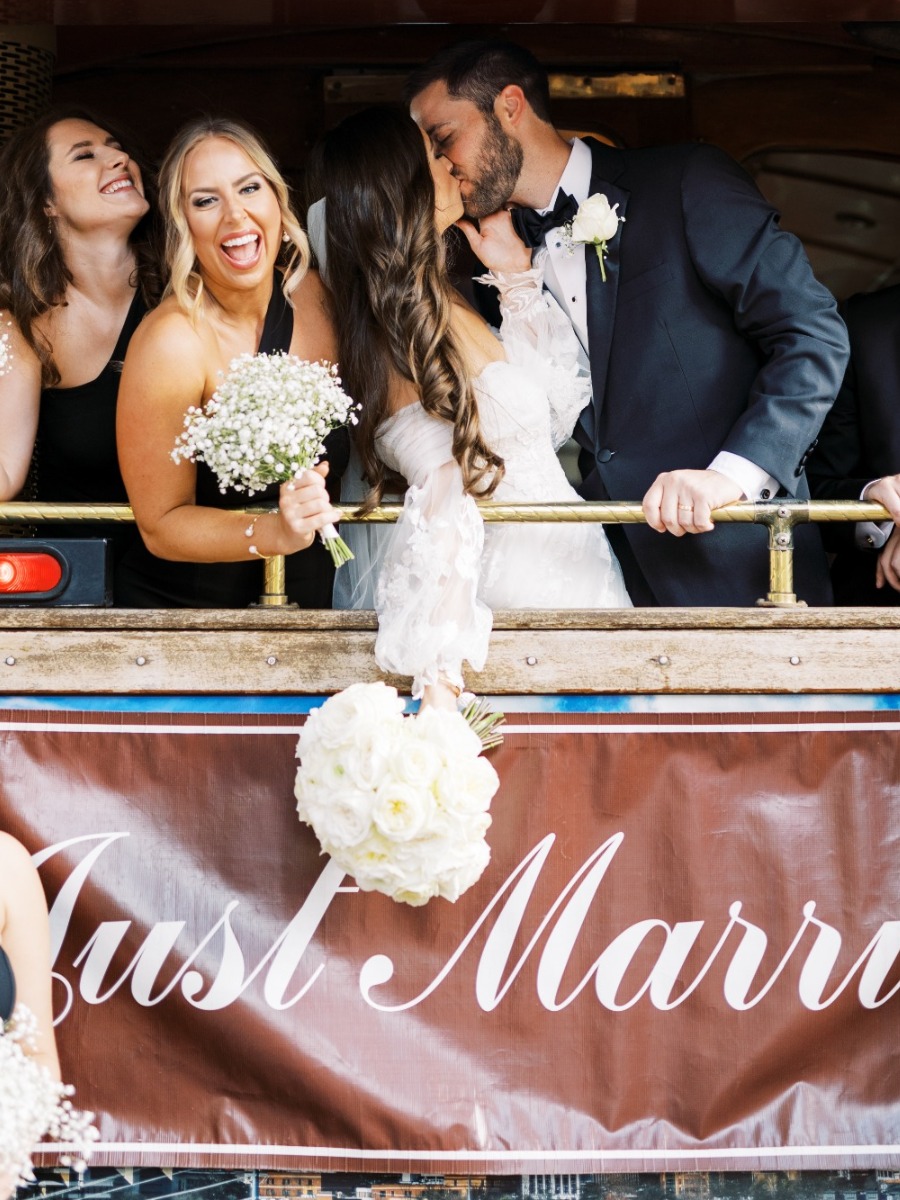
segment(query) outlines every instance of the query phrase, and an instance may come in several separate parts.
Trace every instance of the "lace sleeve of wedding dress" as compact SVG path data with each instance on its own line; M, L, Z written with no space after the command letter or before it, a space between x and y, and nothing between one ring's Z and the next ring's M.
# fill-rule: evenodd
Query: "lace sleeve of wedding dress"
M384 670L413 677L412 697L420 697L424 687L442 677L463 688L462 663L466 659L476 671L485 665L492 619L491 611L477 596L485 530L474 500L464 492L460 469L452 455L452 430L450 424L431 417L417 403L402 410L383 426L379 436L379 452L410 484L404 502L403 512L384 551L375 597L379 626L375 649L376 660Z
M549 291L543 289L543 261L547 254L544 250L536 256L535 264L530 270L519 272L489 272L476 280L499 290L501 318L500 336L508 360L526 368L546 389L551 407L551 425L554 449L559 449L571 435L580 414L591 401L592 390L588 364L570 320Z

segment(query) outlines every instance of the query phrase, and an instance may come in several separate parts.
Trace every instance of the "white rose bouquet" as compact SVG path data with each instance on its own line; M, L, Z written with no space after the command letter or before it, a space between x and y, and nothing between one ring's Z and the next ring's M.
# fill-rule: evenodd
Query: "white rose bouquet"
M607 244L616 234L620 222L626 219L617 215L618 203L610 207L608 199L604 194L596 193L585 200L579 207L574 218L561 227L565 238L571 252L576 244L594 245L599 262L602 281L606 281L604 260L607 253Z
M185 430L177 437L172 459L206 463L217 477L222 492L231 487L254 494L272 484L289 481L319 461L324 452L324 437L335 428L355 423L357 406L342 388L336 365L306 361L285 353L242 355L231 361L229 371L204 408L190 406L185 417ZM354 556L333 525L327 525L320 534L337 567Z
M0 1195L4 1195L3 1186L11 1188L34 1178L30 1153L43 1136L72 1148L62 1159L63 1164L83 1170L92 1145L99 1135L92 1123L93 1114L75 1109L68 1098L75 1089L55 1080L47 1069L32 1056L37 1028L35 1017L25 1006L19 1005L7 1023L0 1022Z
M492 820L487 809L500 783L495 770L482 755L482 738L464 714L427 708L414 717L403 715L404 703L395 688L380 683L352 685L309 714L298 741L297 754L301 762L296 778L295 792L300 819L312 827L323 849L366 891L375 890L416 907L439 895L452 902L479 879L491 857L485 834ZM500 714L490 714L489 742L500 740L493 728Z

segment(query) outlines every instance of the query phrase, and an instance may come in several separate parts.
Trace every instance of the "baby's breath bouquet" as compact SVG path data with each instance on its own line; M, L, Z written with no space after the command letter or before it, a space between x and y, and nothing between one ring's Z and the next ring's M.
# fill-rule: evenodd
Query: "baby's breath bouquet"
M67 1148L61 1162L82 1171L98 1132L92 1123L93 1114L75 1109L68 1098L75 1089L55 1080L49 1071L33 1057L37 1027L35 1018L29 1009L19 1004L9 1022L0 1022L0 1196L5 1196L8 1190L33 1178L31 1151L44 1136Z
M10 349L10 338L9 333L4 330L0 337L0 376L8 374L12 369L13 354ZM7 329L11 328L11 321L6 321L6 325Z
M356 405L343 389L335 365L306 361L284 352L272 354L243 354L230 362L229 371L204 408L191 406L186 413L184 430L177 439L171 458L205 462L216 475L222 492L231 487L253 495L271 484L288 482L321 460L326 435L335 428L356 423ZM327 525L320 534L337 567L354 556L333 525Z

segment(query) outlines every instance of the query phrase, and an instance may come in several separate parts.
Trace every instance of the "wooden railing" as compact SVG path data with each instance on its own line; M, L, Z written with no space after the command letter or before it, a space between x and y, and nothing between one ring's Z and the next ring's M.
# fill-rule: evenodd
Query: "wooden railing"
M769 531L769 589L766 597L758 600L759 605L788 608L804 604L794 590L793 554L795 525L813 522L884 521L890 517L881 505L855 501L778 500L766 502L740 502L712 511L711 518L716 523L749 523L765 525ZM486 522L599 522L603 524L632 524L646 522L639 502L610 501L605 502L515 504L484 502L478 505ZM134 521L132 510L128 505L82 505L11 502L0 505L0 525L49 522ZM262 606L286 605L284 556L273 556L264 562L264 589L260 599ZM362 518L355 516L355 507L348 505L337 506L344 522L391 523L398 519L402 505L383 505Z

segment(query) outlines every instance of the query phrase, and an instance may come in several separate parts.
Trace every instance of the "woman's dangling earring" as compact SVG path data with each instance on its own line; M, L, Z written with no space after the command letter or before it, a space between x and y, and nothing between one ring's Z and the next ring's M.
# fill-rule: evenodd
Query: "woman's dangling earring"
M286 232L284 232L282 238L282 242L286 244L290 243L291 239L290 235Z

